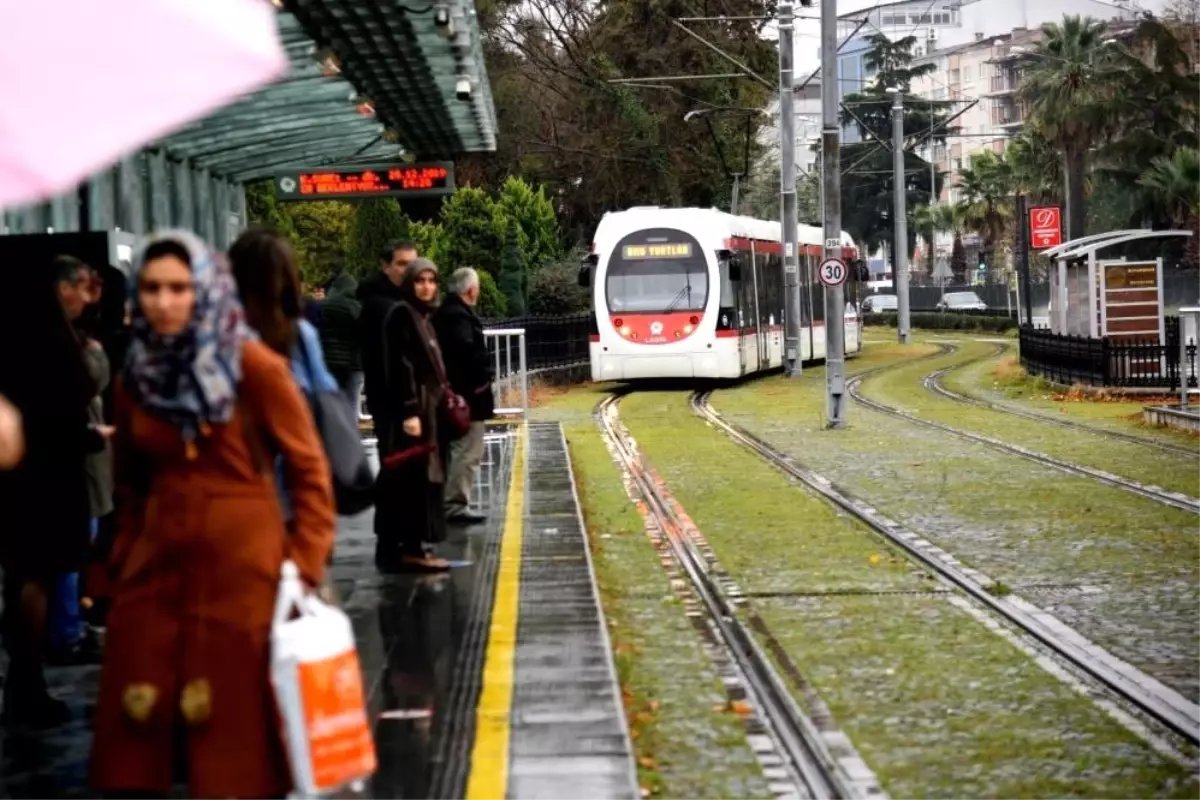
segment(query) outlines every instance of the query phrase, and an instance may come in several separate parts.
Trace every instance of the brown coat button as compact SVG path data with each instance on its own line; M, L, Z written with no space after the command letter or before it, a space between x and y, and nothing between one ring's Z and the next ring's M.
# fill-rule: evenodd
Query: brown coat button
M158 688L148 683L135 683L127 685L124 691L122 700L124 709L130 718L142 724L148 720L158 697Z

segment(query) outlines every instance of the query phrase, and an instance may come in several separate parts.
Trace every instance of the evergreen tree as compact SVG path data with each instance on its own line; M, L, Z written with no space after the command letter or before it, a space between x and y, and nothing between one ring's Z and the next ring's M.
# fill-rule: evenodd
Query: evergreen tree
M510 223L506 232L500 260L500 274L497 285L507 302L507 311L510 316L522 316L525 312L525 287L524 274L526 270L526 263L521 249L519 227L514 223Z
M394 198L371 198L360 202L355 209L350 235L350 256L346 266L348 271L360 277L370 274L379 267L381 254L389 243L408 237L409 222Z
M953 241L951 260L950 266L954 282L960 285L965 285L968 283L967 272L967 260L965 248L961 235L956 234Z
M447 262L443 267L447 269L469 266L498 278L501 269L500 260L506 232L506 220L494 200L482 188L466 187L458 190L443 203L441 211L441 247Z

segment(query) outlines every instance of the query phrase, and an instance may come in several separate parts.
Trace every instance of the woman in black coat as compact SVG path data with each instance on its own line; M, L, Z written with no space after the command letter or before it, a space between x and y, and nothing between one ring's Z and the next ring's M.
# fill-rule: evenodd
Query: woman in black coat
M439 571L449 569L448 562L431 554L432 545L444 540L443 494L445 477L438 430L439 411L445 395L443 362L431 319L437 300L437 268L430 260L419 258L409 264L399 289L400 300L392 307L383 326L384 396L380 414L373 409L382 467L377 482L375 529L378 539L375 561L382 570L407 569Z
M12 265L0 296L0 391L21 413L26 447L24 459L11 471L0 472L0 563L4 570L4 642L11 658L4 688L4 715L7 720L40 726L53 726L70 717L64 704L50 697L41 667L45 644L49 585L61 574L77 571L84 562L89 546L89 504L84 455L105 446L101 435L89 427L88 408L97 390L83 363L81 345L64 313L56 293L56 272L46 266Z

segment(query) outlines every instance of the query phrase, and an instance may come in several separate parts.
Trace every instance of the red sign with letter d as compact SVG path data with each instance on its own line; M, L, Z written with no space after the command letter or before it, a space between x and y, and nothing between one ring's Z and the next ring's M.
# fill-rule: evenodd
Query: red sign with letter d
M1054 247L1062 243L1061 209L1055 205L1048 207L1035 207L1030 209L1030 244L1033 249L1044 249Z

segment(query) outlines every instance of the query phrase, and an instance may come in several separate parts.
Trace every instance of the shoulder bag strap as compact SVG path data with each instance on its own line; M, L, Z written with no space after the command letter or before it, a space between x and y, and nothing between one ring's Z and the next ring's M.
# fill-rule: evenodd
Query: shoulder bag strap
M430 344L436 341L436 333L428 319L418 314L415 316L418 326L425 338L422 343L428 354L432 365L444 392L451 392L442 360L440 346Z

